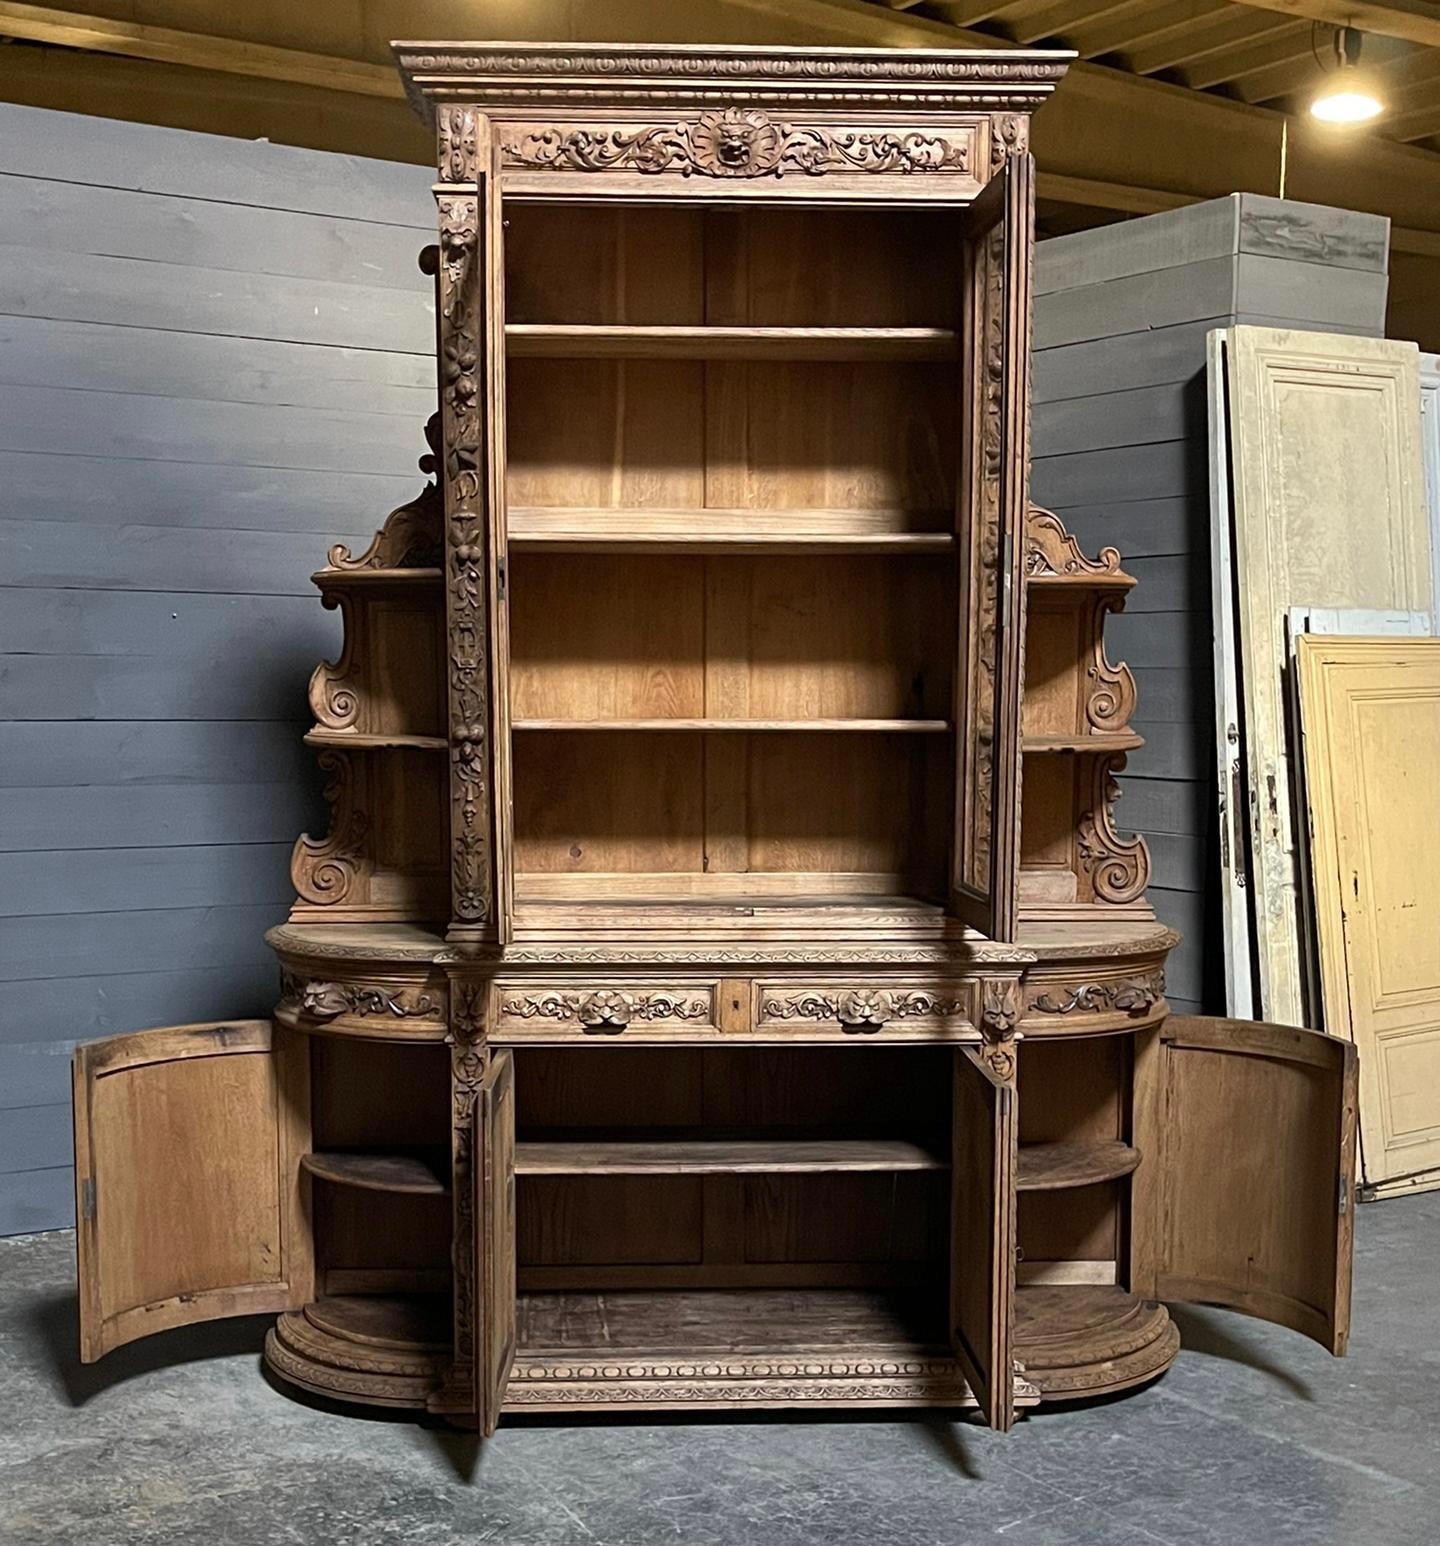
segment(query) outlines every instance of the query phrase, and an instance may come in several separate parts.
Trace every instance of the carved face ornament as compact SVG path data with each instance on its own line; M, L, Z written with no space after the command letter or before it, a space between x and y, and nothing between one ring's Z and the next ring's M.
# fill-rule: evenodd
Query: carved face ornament
M690 132L691 157L696 169L718 176L757 176L772 170L778 164L783 148L783 137L778 126L761 111L728 108L703 113Z

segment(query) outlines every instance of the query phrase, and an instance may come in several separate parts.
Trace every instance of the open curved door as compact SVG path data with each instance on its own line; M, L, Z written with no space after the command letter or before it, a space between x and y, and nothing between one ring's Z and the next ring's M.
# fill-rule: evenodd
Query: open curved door
M81 1046L73 1061L81 1359L91 1363L115 1347L151 1333L214 1318L284 1311L313 1298L313 1263L302 1219L303 1185L298 1158L308 1144L308 1047L303 1038L273 1039L269 1021L237 1021L148 1030Z
M1259 1022L1183 1016L1170 1018L1160 1030L1160 1059L1153 1122L1159 1194L1153 1292L1162 1299L1206 1302L1231 1308L1298 1330L1340 1356L1345 1350L1349 1329L1356 1145L1357 1071L1354 1046L1318 1032Z

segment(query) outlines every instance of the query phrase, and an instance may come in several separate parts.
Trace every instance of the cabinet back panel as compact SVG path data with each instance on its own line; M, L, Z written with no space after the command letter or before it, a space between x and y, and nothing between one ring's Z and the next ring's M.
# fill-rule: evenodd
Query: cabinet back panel
M516 1178L517 1261L523 1266L554 1266L588 1264L699 1264L704 1256L703 1177L689 1176L531 1177Z
M1129 1070L1129 1036L1103 1036L1042 1042L1032 1039L1022 1041L1017 1056L1017 1082L1019 1093L1019 1141L1023 1143L1124 1139Z
M1106 1183L1077 1189L1022 1194L1018 1200L1017 1237L1025 1262L1114 1262L1118 1259L1122 1210L1121 1183Z
M1026 758L1024 767L1021 842L1021 862L1023 866L1070 869L1076 817L1074 796L1076 773L1075 758L1039 755Z
M506 211L506 318L513 322L670 324L725 323L777 326L951 326L958 309L958 220L951 212L826 209L710 209L651 206L559 206L509 201Z
M446 1148L450 1140L450 1061L446 1047L369 1042L347 1037L310 1037L312 1145L315 1150L355 1148L376 1149L420 1147Z
M936 1260L945 1255L948 1239L949 1176L912 1172L904 1173L786 1175L746 1178L743 1185L743 1260L747 1263L888 1263Z
M444 636L445 632L443 599L370 601L370 621L374 631L371 669L367 676L364 702L370 720L360 728L374 733L443 736L446 732Z
M1080 626L1081 612L1075 608L1040 609L1032 605L1027 618L1023 715L1023 731L1031 735L1074 736L1086 728L1081 707L1081 662L1085 657L1085 635Z

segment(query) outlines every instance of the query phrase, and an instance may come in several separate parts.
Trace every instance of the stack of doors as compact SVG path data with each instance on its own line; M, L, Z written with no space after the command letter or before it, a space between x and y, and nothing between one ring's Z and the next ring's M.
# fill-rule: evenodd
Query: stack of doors
M1433 898L1440 875L1440 640L1434 639L1439 572L1440 372L1425 370L1427 412L1422 414L1422 359L1415 344L1237 325L1208 335L1217 768L1228 1013L1326 1029L1353 1039L1360 1050L1362 1175L1369 1196L1440 1185L1440 934Z

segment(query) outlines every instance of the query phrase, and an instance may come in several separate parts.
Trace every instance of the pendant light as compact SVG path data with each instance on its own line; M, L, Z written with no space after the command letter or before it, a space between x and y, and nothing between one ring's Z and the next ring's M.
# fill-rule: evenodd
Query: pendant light
M1351 125L1366 122L1378 116L1384 109L1374 81L1358 67L1362 36L1357 29L1339 26L1334 33L1336 68L1326 76L1309 109L1312 116L1328 124Z

